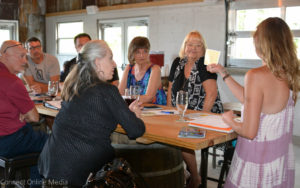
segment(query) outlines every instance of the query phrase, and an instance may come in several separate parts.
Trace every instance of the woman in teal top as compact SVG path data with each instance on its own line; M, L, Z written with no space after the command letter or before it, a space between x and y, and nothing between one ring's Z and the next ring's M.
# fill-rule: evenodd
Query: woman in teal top
M128 53L128 59L130 63L125 69L123 75L119 88L121 95L125 95L125 89L131 87L129 86L134 86L138 85L141 89L140 94L140 101L144 103L151 103L163 105L166 105L166 95L162 87L160 71L160 67L157 65L151 64L149 57L150 44L148 39L145 37L135 37L131 42L129 46Z

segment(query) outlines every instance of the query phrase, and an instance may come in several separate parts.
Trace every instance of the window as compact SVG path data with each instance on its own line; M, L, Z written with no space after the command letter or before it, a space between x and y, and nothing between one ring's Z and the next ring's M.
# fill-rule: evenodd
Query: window
M74 38L77 34L82 33L83 33L83 22L69 22L67 23L58 23L57 26L57 53L60 54L65 54L70 55L77 54L76 50L74 46Z
M114 59L117 65L118 69L119 76L121 77L122 72L122 68L128 63L127 54L129 44L134 37L139 36L143 36L148 37L148 18L129 18L131 19L113 20L99 20L99 38L105 40L111 48L113 52Z
M9 40L19 40L18 35L19 31L18 30L18 21L12 20L0 20L0 47L4 41Z
M228 31L227 35L228 39L227 44L227 67L252 68L256 67L261 66L261 61L256 54L255 49L253 42L252 34L256 29L256 27L260 22L269 17L280 17L286 21L292 31L294 35L294 40L298 50L298 56L300 59L300 6L288 6L260 8L253 8L247 9L244 7L241 8L237 5L233 5L233 8L230 9L228 13Z
M287 7L286 10L286 21L290 28L293 32L294 36L294 40L297 48L297 53L299 60L300 58L300 13L299 15L300 10L300 6L295 6L297 7Z

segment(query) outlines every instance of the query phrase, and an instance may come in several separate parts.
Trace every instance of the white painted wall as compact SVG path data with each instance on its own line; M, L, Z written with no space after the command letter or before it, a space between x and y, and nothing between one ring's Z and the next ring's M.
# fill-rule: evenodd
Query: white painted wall
M77 21L84 21L84 32L89 33L93 39L99 38L98 37L97 23L99 19L110 19L119 18L138 17L145 16L149 17L149 37L151 44L151 50L158 51L164 51L165 57L165 65L171 66L173 59L178 56L178 53L182 42L186 34L192 30L198 30L204 37L207 43L208 48L219 50L224 52L225 36L225 12L224 1L211 2L207 1L203 3L193 3L177 5L172 5L156 7L139 8L123 10L117 10L101 12L94 15L81 14L61 16L49 17L46 18L46 34L47 38L46 45L47 53L49 53L57 56L61 64L66 60L72 58L69 56L60 56L56 54L56 30L55 30L57 22ZM224 102L238 102L221 79L218 79L218 85L223 103ZM294 127L294 135L300 136L300 98L296 108ZM233 75L236 80L243 85L244 79L244 75ZM220 62L224 65L224 58L222 55ZM162 75L165 75L164 69L162 69Z

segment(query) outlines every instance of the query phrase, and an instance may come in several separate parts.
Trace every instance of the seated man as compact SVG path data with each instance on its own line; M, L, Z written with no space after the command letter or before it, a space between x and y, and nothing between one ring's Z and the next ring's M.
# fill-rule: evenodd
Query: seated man
M80 33L74 37L74 42L75 48L77 52L78 53L79 53L81 49L87 42L91 40L91 36L86 33ZM64 69L61 73L60 78L60 82L64 82L67 76L71 70L74 65L75 65L77 61L77 57L74 57L74 58L70 60L65 62L63 66L64 68ZM119 82L118 71L117 73L117 68L114 69L114 74L112 79L107 82L109 82L117 87L118 87Z
M91 40L91 38L88 34L84 33L80 33L74 37L74 42L75 48L78 54L84 44ZM77 58L78 57L75 57L70 60L65 62L64 61L63 68L64 69L61 73L60 78L60 82L64 82L65 80L65 79L71 70L74 65L76 64Z
M43 53L41 43L39 39L35 37L33 37L28 39L25 43L28 51L28 67L25 72L24 76L30 87L37 93L46 93L48 90L48 82L51 81L59 81L60 70L59 65L57 58L49 54Z
M39 115L32 100L30 98L22 80L17 77L16 74L24 71L27 63L26 55L26 51L19 42L11 40L3 42L3 43L0 49L0 120L0 156L8 158L14 157L18 155L34 152L41 152L48 136L45 133L34 131L28 122L39 122ZM31 168L31 180L35 179L41 180L41 179L36 166Z

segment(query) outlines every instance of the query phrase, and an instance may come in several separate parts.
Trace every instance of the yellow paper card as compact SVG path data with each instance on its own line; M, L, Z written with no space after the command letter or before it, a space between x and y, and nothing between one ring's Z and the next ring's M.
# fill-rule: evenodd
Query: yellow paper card
M206 49L205 56L204 64L207 65L214 64L218 64L219 60L219 59L221 52L216 50Z

